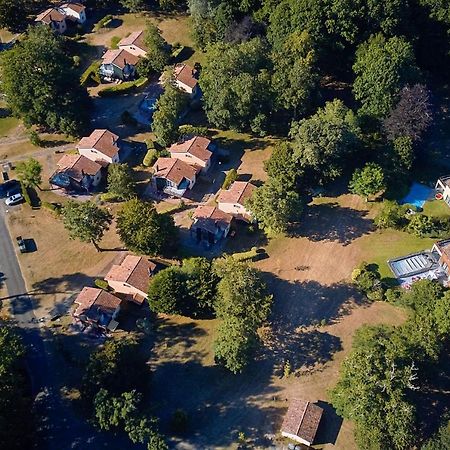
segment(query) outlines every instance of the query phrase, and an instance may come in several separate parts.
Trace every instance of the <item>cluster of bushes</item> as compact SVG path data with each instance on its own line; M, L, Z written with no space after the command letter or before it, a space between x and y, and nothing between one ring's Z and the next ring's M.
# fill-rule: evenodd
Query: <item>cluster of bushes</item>
M381 276L376 265L371 265L365 262L364 262L354 269L352 273L351 278L353 282L362 293L366 295L369 299L374 300L382 300L384 296L385 288L381 281Z
M101 65L101 61L100 60L98 61L94 61L83 73L80 78L80 82L81 86L85 86L87 85L89 81L93 81L98 84L100 83L99 69Z
M374 220L378 228L391 228L399 230L403 230L420 237L447 238L450 236L450 221L444 217L431 217L418 212L416 208L414 208L409 205L400 205L394 201L385 201L381 209Z
M120 95L130 92L143 86L147 83L148 79L145 77L141 77L136 80L124 82L120 84L112 86L107 87L99 91L98 95L104 97L109 97L113 96Z

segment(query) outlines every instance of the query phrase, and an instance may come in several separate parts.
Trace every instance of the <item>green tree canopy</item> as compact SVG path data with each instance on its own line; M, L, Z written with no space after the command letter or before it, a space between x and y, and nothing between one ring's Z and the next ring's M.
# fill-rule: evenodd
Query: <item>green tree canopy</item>
M413 443L415 427L415 408L407 399L407 394L416 388L416 371L414 362L409 355L409 348L404 342L396 340L393 329L385 326L364 327L356 332L351 354L347 357L342 366L340 380L331 393L331 400L339 415L354 422L356 426L356 438L359 447L367 449L384 448L389 448L401 450L408 447Z
M294 118L305 112L310 108L313 95L318 79L315 66L316 62L315 49L310 35L305 31L295 31L287 37L280 51L274 51L271 56L274 66L274 70L272 78L273 90L276 97L276 101L277 107L291 112Z
M258 37L242 44L227 44L221 43L208 47L206 54L206 60L200 75L200 85L203 92L204 107L209 121L214 125L221 128L229 128L240 130L251 129L256 133L264 132L265 128L264 124L271 106L271 76L267 69L268 65L266 44Z
M246 205L254 219L258 222L260 227L269 235L283 233L287 232L288 224L300 217L303 208L300 196L295 190L288 189L277 179L271 178L261 187L255 190L251 198L247 201Z
M27 20L27 16L29 12L29 2L25 0L0 0L0 27L5 28L11 31L17 32L18 31L23 31L26 26Z
M319 108L313 116L293 123L290 133L293 140L294 156L298 161L301 168L307 170L313 174L322 182L334 180L341 175L350 155L356 152L359 144L359 135L360 131L355 117L352 111L345 106L342 101L336 99L332 102L327 102L324 108Z
M379 118L386 117L397 101L401 89L406 85L416 82L419 77L419 71L416 64L413 48L404 38L398 37L386 38L381 34L377 34L370 37L368 41L361 44L356 51L356 59L353 69L356 76L353 87L354 97L362 103L361 111L365 114Z
M188 95L178 89L170 82L167 82L165 87L165 91L158 100L156 104L156 110L153 115L152 128L158 142L163 146L167 146L175 142L178 136L178 122L182 113L187 106L188 102Z
M91 242L99 252L98 242L100 241L112 222L113 217L107 210L100 208L90 201L79 203L70 199L63 207L61 212L63 220L64 226L68 231L70 239L78 239L83 242Z
M149 255L160 255L169 252L175 245L177 241L178 231L171 216L167 214L159 214L152 203L146 202L136 199L131 199L123 205L122 209L117 213L117 229L123 243L132 251Z
M184 315L189 315L189 311L191 306L189 301L190 299L186 283L186 275L179 267L173 266L159 272L153 277L148 289L148 299L151 310L157 313Z
M218 285L218 295L215 305L216 314L222 321L218 329L218 333L214 345L216 361L235 373L242 372L249 360L251 352L258 341L257 330L267 318L271 308L272 296L267 294L266 287L258 271L241 262L236 262L233 257L216 260L215 267L218 275L221 279Z
M383 169L378 165L374 163L368 163L361 169L356 169L349 184L349 190L353 193L365 198L366 200L369 196L381 193L386 189L386 184Z
M23 375L26 373L23 358L25 354L25 348L18 334L6 323L0 323L0 425L0 448L15 450L20 450L32 447L33 428L34 424L32 410L32 402L26 389L29 383Z
M108 167L108 176L107 178L108 192L112 194L121 200L125 200L129 199L135 195L135 189L136 187L133 178L131 170L128 164L110 164Z
M29 158L28 160L19 162L16 165L16 171L17 177L22 184L26 187L34 188L40 185L42 181L41 172L42 174L42 166L37 160L33 158Z
M152 71L159 73L161 73L168 64L170 60L170 46L163 38L159 29L153 23L149 22L146 28L144 38L144 42L147 48L147 55L139 63L139 71L141 75L149 76Z
M27 125L38 125L51 130L62 132L69 135L78 135L85 126L85 120L83 112L87 110L87 91L80 86L79 78L73 68L71 58L65 54L61 38L55 36L48 26L36 26L29 29L25 38L13 47L10 51L3 53L0 59L0 66L2 78L2 90L6 97L8 105L14 114L22 118Z

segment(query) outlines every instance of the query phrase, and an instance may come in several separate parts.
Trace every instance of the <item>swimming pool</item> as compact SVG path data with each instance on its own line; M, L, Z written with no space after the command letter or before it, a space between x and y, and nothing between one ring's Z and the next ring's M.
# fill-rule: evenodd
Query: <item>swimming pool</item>
M433 189L429 187L422 184L417 183L413 183L407 196L402 199L400 203L403 204L409 204L417 207L421 209L426 201L432 198L434 191Z

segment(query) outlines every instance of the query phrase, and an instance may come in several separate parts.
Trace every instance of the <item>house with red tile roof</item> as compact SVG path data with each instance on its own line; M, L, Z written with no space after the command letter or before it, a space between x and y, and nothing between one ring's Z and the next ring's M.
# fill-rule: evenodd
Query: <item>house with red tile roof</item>
M193 222L190 228L191 237L195 239L199 243L205 243L210 246L227 237L230 229L233 218L233 216L220 210L216 206L203 205L199 205L193 213Z
M58 188L62 188L68 191L80 191L89 192L100 183L102 176L102 166L96 162L89 159L82 155L76 154L65 154L57 163L57 169L50 178L50 184Z
M323 413L323 409L313 403L299 399L292 399L282 425L281 432L282 436L286 437L302 444L309 446L313 444L319 425Z
M198 82L199 72L194 68L184 63L175 65L173 74L175 85L180 89L189 94L192 98L198 95L200 91L199 89Z
M78 143L77 148L80 154L91 160L104 164L116 163L120 162L120 153L121 143L119 136L106 129L97 129L92 132L90 136L84 137Z
M180 159L172 158L158 158L152 168L153 174L151 182L152 184L152 188L159 192L163 192L169 195L177 197L182 197L188 190L192 189L195 184L197 176L201 169L201 167L189 165Z
M64 13L57 8L49 8L37 15L34 22L48 26L57 34L64 34L67 29L66 17Z
M75 318L79 319L83 324L89 325L106 330L114 331L119 323L116 320L119 313L122 302L122 300L110 293L101 289L88 287L84 287L74 302L77 306L73 314Z
M127 36L121 39L118 44L118 48L125 51L138 57L146 57L148 49L145 43L144 44L144 39L145 35L143 30L139 30L134 32Z
M124 294L126 299L141 305L147 297L147 292L150 279L156 271L156 264L151 261L147 258L141 256L127 255L120 265L113 265L107 274L105 278L111 288L117 293Z
M234 181L228 190L221 190L216 200L218 204L218 208L222 211L231 214L237 218L247 221L251 220L251 212L246 208L245 203L252 195L256 187L248 182Z
M204 137L194 136L192 138L172 144L169 150L171 157L179 159L187 163L201 168L201 172L206 173L211 166L212 158L213 154L212 149L212 144L210 140Z
M108 50L103 56L101 65L99 69L100 75L105 78L124 80L122 81L132 80L136 74L136 65L139 61L139 57L123 49L118 49Z
M83 4L75 2L68 2L60 5L59 9L66 17L66 19L72 20L72 21L83 25L86 21L86 8Z

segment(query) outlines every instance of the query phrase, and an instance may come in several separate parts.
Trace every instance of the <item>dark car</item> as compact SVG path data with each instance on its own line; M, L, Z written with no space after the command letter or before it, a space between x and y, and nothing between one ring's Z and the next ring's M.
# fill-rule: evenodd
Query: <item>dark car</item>
M23 236L20 236L16 237L17 244L21 253L25 253L27 252L27 248L25 240L21 237Z
M19 181L15 180L10 180L2 184L0 184L0 198L10 197L16 194L21 193L21 187Z

